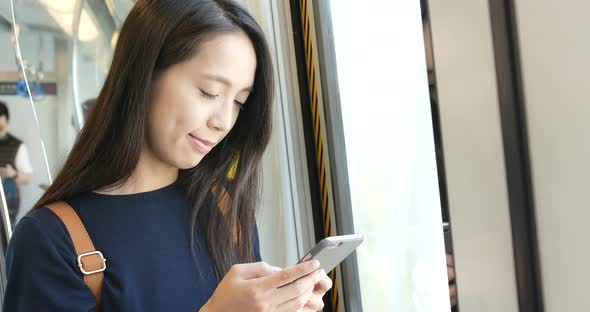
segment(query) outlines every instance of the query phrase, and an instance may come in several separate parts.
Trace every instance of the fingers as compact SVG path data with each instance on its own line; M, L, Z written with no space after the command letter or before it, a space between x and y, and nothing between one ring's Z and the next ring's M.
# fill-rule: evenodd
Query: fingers
M287 268L264 277L264 282L268 288L278 288L284 286L293 282L300 278L305 276L317 270L320 265L318 260L313 260L298 264L294 266Z
M319 281L316 284L314 288L314 294L323 296L326 292L332 288L333 284L331 279L326 274L324 270L321 270L321 277Z
M313 284L310 288L301 295L294 298L279 305L278 306L276 311L279 312L284 312L301 311L309 301L312 298L313 294Z
M305 305L303 311L322 311L324 307L324 303L322 297L324 296L315 295L311 296L307 303Z
M324 270L321 270L320 277L319 281L315 285L314 289L313 296L312 295L302 311L307 312L318 311L322 311L324 307L324 303L323 298L326 292L332 288L332 281L326 274Z
M447 261L447 269L448 281L451 282L455 280L455 279L454 260L452 255L448 254L446 255Z
M446 254L447 266L455 267L454 266L454 258L452 254Z
M322 270L318 270L314 272L296 280L289 284L277 289L276 290L273 296L277 301L275 302L280 303L287 302L296 298L300 297L309 292L313 294L315 286L322 278Z
M264 262L259 262L255 263L238 264L231 267L229 274L236 274L243 279L252 279L264 277L269 275L278 270L278 268L273 267Z
M455 281L456 275L455 277L454 263L454 259L453 255L449 254L446 254L447 266L447 271L449 286L449 290L451 306L453 307L457 305L457 287L455 283L452 283Z
M455 272L453 267L447 267L448 281L449 282L451 282L455 280Z
M453 307L457 305L457 288L456 284L452 284L454 285L449 286L450 298L451 306Z

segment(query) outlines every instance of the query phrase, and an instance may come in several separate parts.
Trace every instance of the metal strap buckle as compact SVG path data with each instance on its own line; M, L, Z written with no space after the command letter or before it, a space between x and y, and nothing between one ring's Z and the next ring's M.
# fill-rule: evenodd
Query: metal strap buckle
M84 253L79 255L77 259L77 262L79 267L81 271L84 275L88 275L105 271L106 269L106 259L100 251L94 251L92 252ZM90 271L86 271L83 266L82 261L81 261L83 257L91 256L94 255L98 255L101 259L103 263L103 267L99 269Z

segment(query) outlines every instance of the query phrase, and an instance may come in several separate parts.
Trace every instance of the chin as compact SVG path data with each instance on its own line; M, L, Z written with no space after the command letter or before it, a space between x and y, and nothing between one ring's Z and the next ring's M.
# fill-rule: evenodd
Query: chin
M190 169L195 167L200 163L203 158L204 157L198 156L196 157L192 157L188 159L184 159L179 162L177 166L180 169Z

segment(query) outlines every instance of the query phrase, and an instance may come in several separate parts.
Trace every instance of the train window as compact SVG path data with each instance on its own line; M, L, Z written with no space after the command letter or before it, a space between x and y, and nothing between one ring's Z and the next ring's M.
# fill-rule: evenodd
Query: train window
M450 307L449 303L437 169L421 16L419 2L406 1L364 2L360 6L356 0L329 1L345 147L341 150L346 153L354 231L365 235L365 243L358 248L357 256L363 311L407 311L411 310L438 311Z

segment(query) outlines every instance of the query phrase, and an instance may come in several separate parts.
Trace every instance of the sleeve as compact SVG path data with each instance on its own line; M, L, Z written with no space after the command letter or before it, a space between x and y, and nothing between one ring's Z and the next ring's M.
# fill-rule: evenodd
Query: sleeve
M41 311L95 311L95 297L85 283L76 266L76 258L73 244L61 220L46 208L38 208L33 210L17 224L8 246L6 257L7 282L3 306L3 311L10 312ZM30 215L41 215L45 218L35 218Z
M19 147L18 151L17 152L15 162L16 170L25 173L32 173L33 170L26 145L23 142Z

